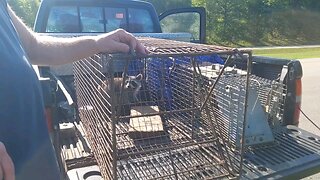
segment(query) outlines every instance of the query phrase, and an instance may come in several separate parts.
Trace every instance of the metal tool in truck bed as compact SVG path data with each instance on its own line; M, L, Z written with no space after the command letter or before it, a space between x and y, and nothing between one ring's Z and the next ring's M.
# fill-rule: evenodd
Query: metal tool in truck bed
M96 159L103 178L126 179L197 179L230 178L250 179L257 178L279 178L302 177L320 171L320 142L318 137L293 126L281 126L283 119L283 112L287 91L282 82L287 76L286 67L282 70L278 79L270 80L251 74L251 51L245 51L241 52L228 48L177 42L173 41L142 38L141 41L148 47L151 52L148 56L142 57L127 55L112 55L100 54L75 63L74 68L75 81L80 115L84 130L76 122L75 135L61 137L66 145L62 147L62 156L65 160L69 178L84 179L90 175L98 175L90 167ZM134 137L129 137L129 128L135 125L129 121L144 119L140 126L146 126L147 117L159 117L163 126L160 133L149 132L148 136L141 132L143 128L135 127L137 131ZM141 88L137 96L138 101L121 101L122 93L132 93L136 89L125 89L126 80L124 75L133 76L142 73ZM106 81L113 89L115 77L122 80L119 92L99 90ZM132 113L132 109L140 109L146 107L158 107L146 113ZM89 142L95 158L87 147L83 148ZM122 71L112 71L122 67ZM147 126L152 127L152 119ZM121 109L130 109L127 113ZM72 141L69 145L66 140ZM116 103L115 97L119 98Z

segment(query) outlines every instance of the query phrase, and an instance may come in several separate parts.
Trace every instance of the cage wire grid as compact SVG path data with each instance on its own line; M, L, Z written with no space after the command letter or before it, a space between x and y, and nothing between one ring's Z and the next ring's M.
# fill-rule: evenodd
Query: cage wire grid
M245 116L248 88L256 88L259 93L259 99L268 112L274 111L273 115L281 117L282 110L277 106L273 105L268 94L281 92L275 82L251 75L251 51L240 52L229 48L148 38L138 39L147 47L150 52L147 56L98 54L74 63L74 71L77 100L81 119L88 135L89 141L100 168L102 175L105 179L200 179L233 178L240 176L244 149L243 140L240 138L244 132ZM240 60L246 63L240 69L233 67L235 63Z

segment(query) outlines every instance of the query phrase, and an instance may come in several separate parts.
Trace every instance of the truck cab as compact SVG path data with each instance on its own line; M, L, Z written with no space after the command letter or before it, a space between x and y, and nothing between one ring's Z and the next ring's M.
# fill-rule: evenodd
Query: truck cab
M132 1L126 0L122 1L106 0L96 0L92 1L80 0L70 0L66 1L56 0L43 0L40 6L34 28L35 32L42 33L69 34L96 34L108 32L121 28L131 33L138 34L141 36L150 36L155 35L158 33L189 33L189 39L184 40L199 43L205 43L205 12L204 8L185 8L177 10L171 10L163 13L158 17L152 4L141 1Z

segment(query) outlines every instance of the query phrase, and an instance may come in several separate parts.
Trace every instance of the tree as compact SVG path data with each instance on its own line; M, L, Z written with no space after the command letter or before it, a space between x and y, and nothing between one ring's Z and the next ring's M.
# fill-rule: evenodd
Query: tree
M320 18L320 0L192 0L192 5L203 6L207 9L207 42L212 43L217 43L225 45L265 45L272 44L281 45L289 43L302 44L308 44L311 40L318 39L320 42L320 36L316 31L319 27L317 22Z
M28 26L32 28L34 24L35 19L38 9L40 2L40 0L8 0L9 5L10 5L15 12L17 16L21 18L26 24Z
M158 14L160 14L165 11L168 10L177 8L190 7L192 6L191 0L144 0L148 2L149 2L154 5L155 8Z
M212 43L218 43L224 44L228 42L232 42L234 43L242 39L246 31L246 22L245 17L246 19L247 10L245 5L247 0L236 0L238 1L230 0L192 0L193 5L202 6L206 8L207 12L207 34L210 36L207 38L207 42Z

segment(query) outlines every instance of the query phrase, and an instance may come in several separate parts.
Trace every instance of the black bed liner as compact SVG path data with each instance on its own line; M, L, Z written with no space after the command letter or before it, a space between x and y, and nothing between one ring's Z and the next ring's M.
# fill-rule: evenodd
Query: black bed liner
M244 162L241 179L280 179L284 178L289 179L297 179L314 174L320 171L320 137L316 135L312 134L294 126L285 126L276 135L276 142L272 144L260 145L247 150L244 156ZM91 174L97 176L99 168L95 165L97 164L91 151L83 147L83 145L88 146L84 140L86 136L81 124L76 124L78 132L76 139L62 139L64 145L61 150L62 155L66 161L66 163L70 180L75 179L84 180L83 176L87 176ZM134 179L138 177L141 172L135 171L126 172L125 169L119 172L118 177ZM136 166L134 162L139 161L137 158L131 165L132 167ZM118 169L124 169L120 164ZM154 166L161 166L161 164L154 164ZM205 147L210 149L215 147ZM201 157L197 156L200 161ZM195 153L196 151L191 152Z

